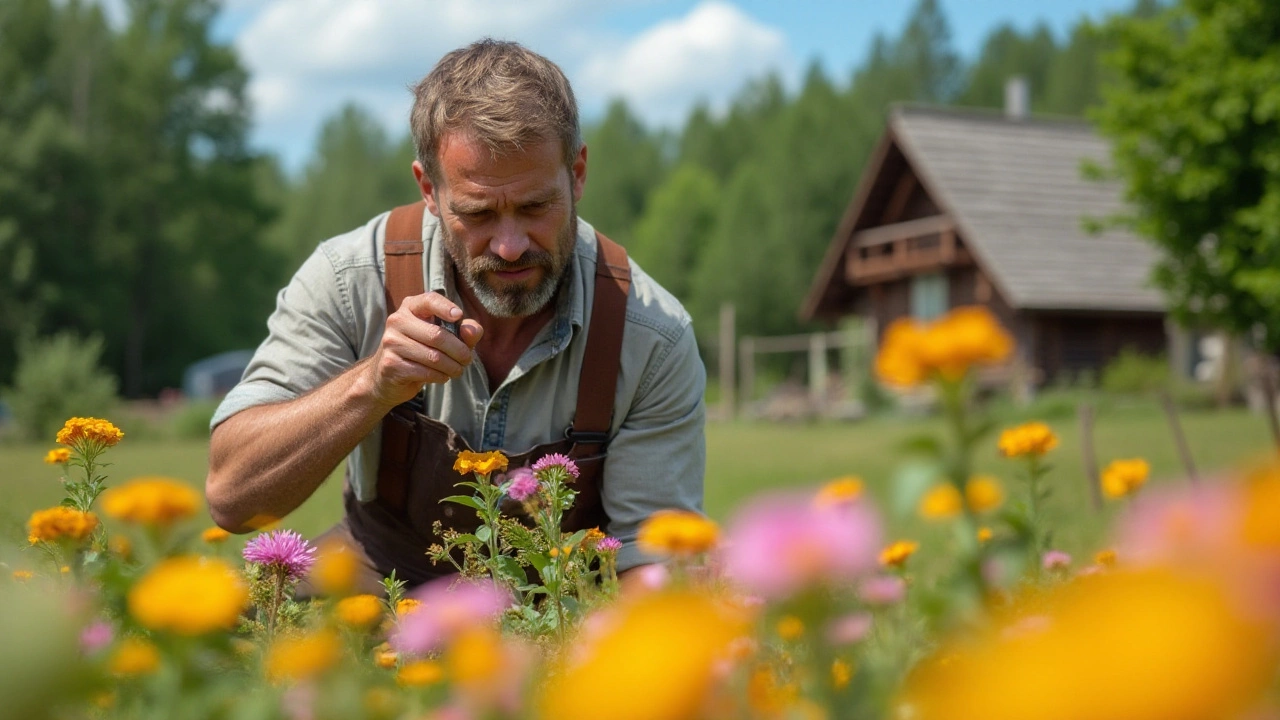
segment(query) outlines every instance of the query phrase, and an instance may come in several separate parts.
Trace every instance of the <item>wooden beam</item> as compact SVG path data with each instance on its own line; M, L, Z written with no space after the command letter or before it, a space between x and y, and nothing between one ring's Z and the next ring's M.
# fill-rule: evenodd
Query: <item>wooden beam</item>
M897 222L902 216L910 199L918 184L915 175L910 166L906 165L903 170L903 174L899 179L880 219L881 223L890 223Z
M895 241L956 230L954 219L947 213L871 228L853 233L851 248L876 246Z

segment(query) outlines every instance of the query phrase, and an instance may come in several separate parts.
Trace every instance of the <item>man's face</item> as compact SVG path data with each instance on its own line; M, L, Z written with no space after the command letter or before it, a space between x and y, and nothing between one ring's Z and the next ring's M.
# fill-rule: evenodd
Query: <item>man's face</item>
M430 211L441 219L441 236L462 280L489 314L506 318L531 316L544 308L553 297L565 272L576 241L576 202L580 197L585 174L585 147L569 169L565 166L559 141L548 141L495 157L485 145L462 134L450 133L444 137L439 150L441 178L433 184L416 162L413 167Z

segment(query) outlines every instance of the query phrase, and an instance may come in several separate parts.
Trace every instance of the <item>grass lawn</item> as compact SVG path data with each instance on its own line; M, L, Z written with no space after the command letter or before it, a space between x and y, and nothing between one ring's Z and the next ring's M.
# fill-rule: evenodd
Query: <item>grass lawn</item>
M705 507L711 516L724 522L744 499L761 492L782 488L808 488L840 475L859 474L886 513L889 534L921 539L926 551L947 541L941 530L924 526L907 512L893 513L893 487L902 482L905 457L898 447L907 438L921 432L940 432L939 420L885 417L852 424L783 425L746 423L711 424L707 429L708 460ZM1108 515L1123 510L1109 507L1101 517L1091 509L1083 476L1078 422L1073 415L1047 421L1061 437L1061 445L1048 456L1055 467L1048 480L1056 488L1047 513L1058 529L1058 544L1070 552L1090 552L1100 544ZM1140 456L1151 461L1154 485L1183 482L1181 465L1164 417L1155 403L1110 404L1098 414L1094 443L1102 465L1112 458ZM56 503L60 496L56 470L42 463L43 452L54 445L0 444L0 545L24 544L24 523L32 510ZM1271 447L1265 420L1239 409L1182 413L1182 422L1195 460L1204 475L1264 456ZM207 459L207 443L196 441L133 441L127 439L104 457L112 464L107 471L113 483L142 475L166 475L202 485ZM283 525L314 536L340 517L341 476L336 472L308 502L284 521ZM978 470L999 476L1012 496L1019 492L1012 463L997 456L993 436L978 454Z

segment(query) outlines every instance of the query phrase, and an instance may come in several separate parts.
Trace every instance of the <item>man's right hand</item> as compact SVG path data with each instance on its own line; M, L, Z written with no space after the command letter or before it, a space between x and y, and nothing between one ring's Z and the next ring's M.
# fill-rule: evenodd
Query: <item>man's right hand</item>
M435 292L406 297L400 307L389 317L377 351L368 366L374 397L389 408L411 399L426 383L441 383L460 376L472 361L474 349L483 334L483 328L473 319L462 319L462 310L445 296ZM460 322L457 336L435 322L437 318L451 322Z

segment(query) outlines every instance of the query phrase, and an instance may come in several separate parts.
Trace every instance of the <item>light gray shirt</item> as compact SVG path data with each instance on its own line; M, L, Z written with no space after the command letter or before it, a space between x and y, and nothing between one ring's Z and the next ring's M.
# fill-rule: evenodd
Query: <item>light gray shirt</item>
M620 571L655 559L643 555L634 545L639 524L654 512L668 507L701 511L705 462L705 371L696 346L690 318L678 301L633 263L609 448L602 481L602 502L611 522L606 531L624 543L617 560ZM225 397L212 420L213 427L245 408L296 399L376 352L387 318L384 293L382 236L388 214L382 214L363 227L321 243L278 296L277 307L268 320L269 335L258 348L240 383ZM597 250L593 228L580 220L576 245L553 319L541 330L498 388L491 389L478 358L459 379L426 386L426 413L451 427L478 451L501 449L516 453L560 438L572 423L585 344L585 329L592 308ZM441 292L462 307L435 216L424 212L424 286ZM348 458L346 481L361 502L374 499L381 438L380 427L360 442Z

